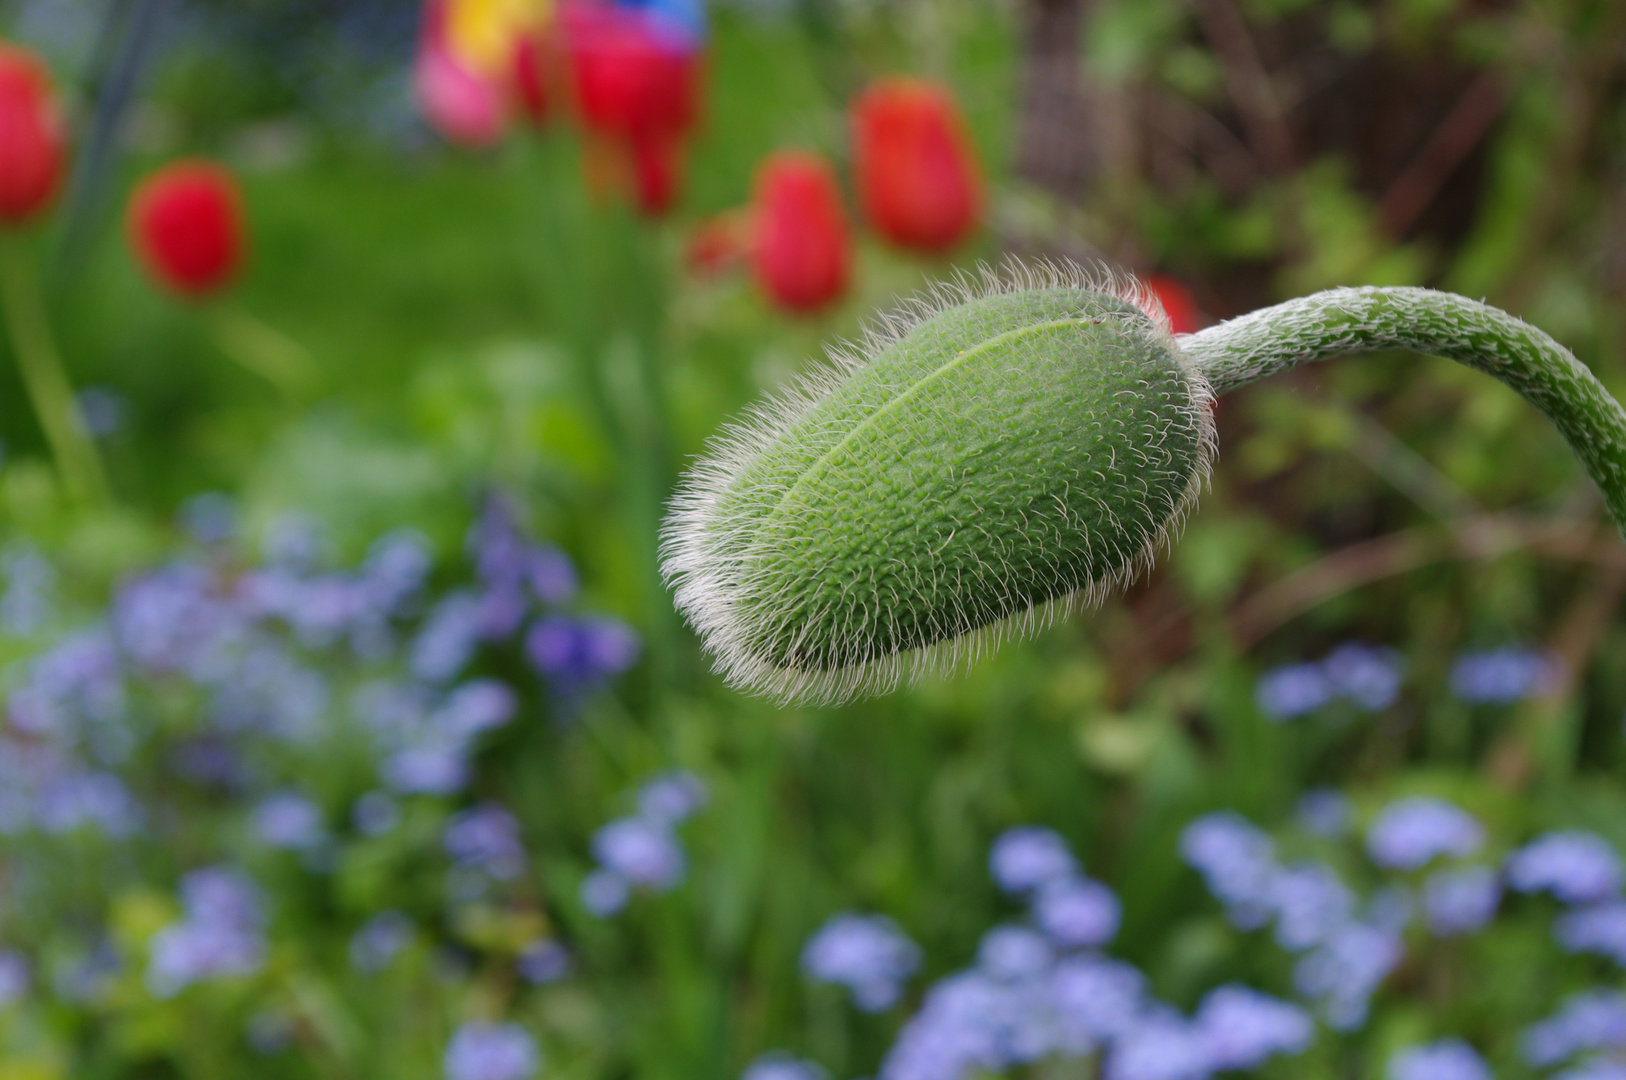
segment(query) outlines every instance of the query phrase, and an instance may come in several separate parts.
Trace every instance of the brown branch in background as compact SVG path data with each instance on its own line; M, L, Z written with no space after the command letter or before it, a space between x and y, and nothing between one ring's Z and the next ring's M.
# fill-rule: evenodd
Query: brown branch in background
M1205 36L1221 63L1228 94L1236 107L1255 158L1266 173L1284 176L1294 165L1293 140L1270 77L1263 64L1243 16L1232 0L1199 0L1197 5Z
M1206 168L1229 198L1241 200L1250 192L1258 179L1260 169L1249 147L1215 116L1185 99L1170 93L1160 93L1154 89L1147 94L1147 115L1157 134L1175 144Z
M1089 137L1090 123L1082 79L1081 39L1086 0L1026 0L1027 21L1016 169L1019 176L1066 199L1077 197L1093 175L1095 164Z
M1610 84L1623 62L1622 38L1626 33L1626 4L1614 3L1605 6L1605 17L1590 36L1590 47L1579 57L1561 57L1560 71L1568 76L1562 115L1566 120L1565 131L1545 165L1543 191L1529 202L1530 210L1523 232L1522 250L1532 254L1544 250L1565 219L1572 202L1571 192L1578 180L1588 149L1604 127L1598 122ZM1499 292L1501 305L1518 312L1547 270L1547 264L1539 258L1525 257Z
M1506 93L1498 73L1486 71L1470 84L1418 153L1387 189L1380 204L1379 215L1385 229L1393 237L1402 237L1436 198L1446 183L1484 138L1501 114L1506 101Z
M1510 727L1487 754L1484 767L1487 774L1509 789L1525 787L1535 772L1542 744L1576 693L1600 640L1612 623L1626 589L1626 565L1611 563L1598 575L1582 583L1560 621L1546 651L1558 661L1559 670L1552 684L1520 710ZM1596 531L1606 543L1614 540L1614 528L1610 523L1596 523Z
M1541 520L1514 511L1481 515L1447 524L1414 527L1356 543L1333 552L1261 588L1233 606L1226 623L1237 650L1245 651L1295 618L1352 590L1433 565L1455 560L1486 561L1522 551L1551 559L1593 565L1626 577L1626 548L1610 533L1595 530L1595 519L1569 516ZM1110 645L1112 678L1111 701L1128 701L1148 675L1180 658L1193 645L1189 605L1151 596L1141 601L1135 624L1146 629L1117 635Z
M1435 525L1411 528L1344 547L1253 593L1234 608L1229 619L1234 641L1245 650L1293 618L1350 590L1434 564L1454 560L1485 561L1523 550L1554 559L1594 564L1614 572L1626 572L1626 549L1611 535L1596 535L1592 520L1536 519L1517 513L1496 513L1455 522L1443 531Z

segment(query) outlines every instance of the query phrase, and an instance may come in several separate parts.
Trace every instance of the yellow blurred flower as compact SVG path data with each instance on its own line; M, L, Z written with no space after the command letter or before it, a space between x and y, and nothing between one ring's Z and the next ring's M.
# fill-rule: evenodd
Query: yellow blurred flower
M447 47L459 61L471 69L489 77L505 76L512 62L515 43L520 36L543 25L551 13L552 0L446 0L445 19L445 36Z

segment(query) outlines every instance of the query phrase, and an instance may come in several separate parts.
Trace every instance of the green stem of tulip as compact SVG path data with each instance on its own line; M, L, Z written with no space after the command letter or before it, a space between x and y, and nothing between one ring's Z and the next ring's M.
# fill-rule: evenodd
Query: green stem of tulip
M32 256L22 238L14 232L0 232L0 302L24 385L52 452L64 486L72 497L86 503L106 502L109 489L100 456L87 428L53 337Z
M1602 492L1616 526L1626 537L1626 411L1583 364L1543 331L1493 307L1452 294L1412 287L1363 287L1330 290L1260 310L1180 339L1180 345L1220 394L1290 368L1339 355L1404 350L1442 356L1490 374L1512 388L1551 419Z
M290 399L297 400L310 391L319 381L320 372L314 360L304 347L263 322L236 302L227 299L208 308L209 325L217 345L225 355L244 368L270 383Z

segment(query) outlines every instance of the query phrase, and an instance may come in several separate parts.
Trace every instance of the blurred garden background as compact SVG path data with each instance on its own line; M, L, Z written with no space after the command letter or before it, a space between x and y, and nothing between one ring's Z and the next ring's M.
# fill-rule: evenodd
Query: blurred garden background
M1550 331L1619 395L1626 394L1626 5L1616 0L502 0L0 0L0 687L0 1078L921 1079L1200 1080L1223 1074L1318 1080L1619 1080L1626 1075L1626 621L1626 555L1595 491L1548 422L1504 386L1446 361L1407 355L1315 366L1223 398L1214 484L1168 559L1126 596L948 679L839 708L781 708L724 688L679 620L657 570L658 527L675 480L725 422L927 284L1009 258L1070 260L1143 276L1180 332L1335 284L1423 284L1484 298Z

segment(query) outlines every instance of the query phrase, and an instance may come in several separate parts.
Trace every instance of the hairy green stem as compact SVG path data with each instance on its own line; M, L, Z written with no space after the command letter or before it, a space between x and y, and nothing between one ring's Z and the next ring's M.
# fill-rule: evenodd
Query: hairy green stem
M1626 412L1589 370L1545 332L1491 306L1452 294L1414 287L1337 288L1263 309L1179 339L1182 348L1220 394L1290 368L1338 355L1403 350L1442 356L1492 375L1518 392L1552 420L1602 492L1617 528L1626 536Z
M64 486L74 498L89 502L105 501L109 490L100 457L83 419L50 330L50 326L30 252L15 233L0 231L0 301L25 388L52 450Z

